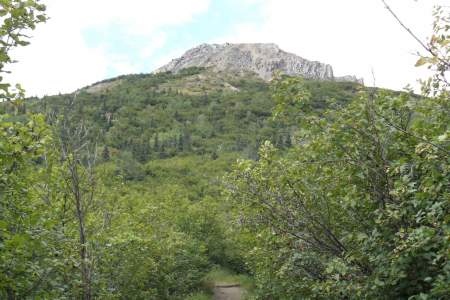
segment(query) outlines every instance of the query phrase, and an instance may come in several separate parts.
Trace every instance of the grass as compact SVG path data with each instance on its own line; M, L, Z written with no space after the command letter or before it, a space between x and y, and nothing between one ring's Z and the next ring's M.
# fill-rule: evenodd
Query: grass
M237 274L227 269L220 267L215 267L205 276L204 280L206 283L223 284L239 284L245 288L245 286L251 284L251 280L248 276L240 274Z
M212 294L210 293L202 292L198 292L192 295L185 299L188 300L211 300L212 298Z
M217 285L230 285L239 284L245 292L245 298L250 296L254 288L254 284L253 280L250 276L242 274L237 274L230 270L222 267L215 267L204 277L203 282L204 288L208 290L212 290ZM206 298L193 298L196 300L208 299Z

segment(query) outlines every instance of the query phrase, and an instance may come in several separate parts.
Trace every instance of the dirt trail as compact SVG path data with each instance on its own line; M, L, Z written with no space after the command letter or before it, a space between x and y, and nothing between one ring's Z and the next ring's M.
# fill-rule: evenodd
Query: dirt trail
M216 284L215 288L214 289L214 300L241 300L243 292L242 289L239 284Z

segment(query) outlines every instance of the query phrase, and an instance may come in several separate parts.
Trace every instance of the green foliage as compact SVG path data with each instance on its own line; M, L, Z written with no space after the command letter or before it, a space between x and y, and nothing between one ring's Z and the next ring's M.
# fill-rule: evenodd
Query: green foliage
M50 131L44 121L43 116L29 116L25 122L12 121L6 114L0 118L0 270L0 298L33 298L37 297L50 298L57 297L64 288L64 283L61 282L61 272L67 272L67 265L70 261L70 257L62 257L63 249L60 243L65 240L58 225L59 205L59 199L55 197L58 193L51 188L57 180L50 162L51 158L49 152L51 141ZM42 190L39 186L44 186L46 190Z
M210 300L212 296L208 293L204 292L198 292L194 294L187 297L186 299L189 300Z
M258 286L262 297L329 299L421 299L425 297L444 300L449 294L448 283L450 278L449 267L449 196L448 183L450 179L449 164L450 144L448 139L450 119L448 97L422 98L406 93L401 94L361 92L359 96L340 110L330 109L319 112L310 109L310 93L301 89L301 84L294 79L288 79L281 83L275 83L275 97L284 104L292 102L291 86L295 81L301 128L300 142L284 157L267 141L260 150L260 161L240 161L230 179L232 184L231 195L240 202L238 209L244 211L246 228L257 235L248 259L259 281Z
M358 84L308 81L287 77L274 82L272 88L253 77L219 76L240 91L224 90L207 70L190 70L180 74L135 75L122 77L103 91L81 91L68 117L76 124L81 122L90 128L87 138L98 143L97 188L86 222L93 297L101 299L184 299L219 278L240 281L250 290L254 285L248 277L222 274L211 267L219 265L240 273L250 273L255 279L254 297L330 299L405 299L409 297L444 297L448 292L448 220L448 127L448 98L422 98L415 95L366 90ZM1 250L3 274L2 296L70 298L79 296L82 283L79 273L77 224L65 177L67 166L60 161L59 143L40 117L18 114L14 117L5 117L0 123L11 131L1 139L4 149L22 149L23 169L15 169L6 185L16 193L26 187L31 192L11 197L23 211L19 217L5 209L6 228L14 228L31 217L34 230L4 234L1 241L8 246ZM61 124L72 94L28 100L28 111L44 113L50 126ZM236 158L250 158L239 163L226 184L234 202L223 197L221 175L230 170ZM33 156L24 150L39 142L36 132L42 132L45 148ZM211 76L202 83L209 94L198 93L199 86L191 83L206 74ZM36 275L21 273L28 266ZM3 111L16 111L6 102ZM1 166L11 168L6 157ZM18 259L10 268L11 256ZM86 163L80 155L80 166Z
M2 24L0 25L0 101L9 100L13 99L18 100L23 96L23 91L18 84L16 87L18 91L10 91L10 83L4 83L1 74L6 72L5 67L9 64L14 62L13 58L10 55L10 50L21 46L28 46L26 31L35 29L35 28L38 23L45 22L46 18L44 13L45 9L44 5L38 1L30 0L2 0L0 3L0 16Z
M240 160L228 178L228 193L236 205L237 228L241 250L256 282L256 297L262 299L444 299L450 298L450 226L450 192L448 183L450 179L450 109L448 83L449 52L448 33L448 17L442 8L437 8L435 14L434 33L428 45L420 44L429 52L418 60L417 66L425 64L436 73L422 84L424 95L420 97L409 92L401 93L362 89L357 97L346 103L340 101L339 96L323 100L326 106L318 105L314 90L309 83L297 78L279 78L273 84L272 91L277 105L274 114L276 118L298 125L297 143L286 153L277 150L269 140L261 146L258 161Z
M289 77L280 77L270 85L251 74L216 73L204 68L188 68L176 74L169 73L126 75L100 82L72 94L22 100L4 84L2 98L16 101L0 102L0 299L101 299L209 299L208 289L216 282L240 283L256 299L447 299L450 293L449 235L449 137L450 111L445 68L448 58L447 27L439 25L444 18L438 9L436 16L435 32L429 46L443 54L438 58L423 56L417 64L436 67L438 74L423 85L428 97L365 88L359 84L346 82L311 81ZM33 29L36 23L44 21L43 6L36 1L1 1L0 14L5 22L1 29L0 71L12 61L6 50L26 43L19 30ZM81 190L75 191L70 159L80 174L75 180ZM79 142L80 147L69 153L63 143ZM226 190L224 195L222 177L227 171ZM80 239L80 223L84 226L85 240ZM84 199L80 208L76 200L77 193ZM90 145L89 155L81 150ZM76 131L80 123L86 131ZM80 260L82 249L88 254Z
M128 235L123 235L110 240L101 254L99 264L100 268L99 272L100 276L99 280L102 287L98 289L98 297L105 299L124 299L133 295L133 299L183 299L183 296L189 293L196 288L208 265L204 251L195 241L184 235L173 231L167 231L163 235L146 240Z
M427 80L422 81L422 90L424 94L432 94L436 96L444 90L448 90L450 84L447 78L447 74L450 67L450 36L449 32L450 16L445 7L436 6L433 15L434 20L433 25L433 32L427 44L422 43L422 45L427 52L426 54L419 54L419 58L416 63L416 67L426 66L430 70L434 72L433 76Z
M236 272L247 272L249 266L243 261L246 245L229 225L231 221L231 204L222 198L221 178L238 157L256 158L259 145L264 140L270 139L281 149L288 149L294 144L298 129L289 122L272 119L270 112L274 106L267 84L252 76L216 75L204 69L191 69L179 74L133 75L100 83L108 86L103 90L85 90L76 95L63 95L27 100L27 111L44 114L51 129L46 128L49 140L44 157L39 156L25 164L48 176L37 177L33 186L34 196L50 192L52 205L34 210L39 216L46 211L54 236L46 235L44 241L48 246L42 250L42 256L52 256L57 251L57 258L47 262L48 268L38 265L35 269L48 271L33 283L31 295L59 298L79 297L85 285L80 270L86 265L89 269L92 297L103 299L182 299L205 286L205 276L213 265L225 266ZM91 187L87 176L81 176L82 193L87 197L84 225L87 239L85 246L79 244L79 233L67 162L61 161L61 128L64 124L83 125L89 128L85 137L90 144L97 143L96 187L94 196L90 198ZM331 96L341 93L341 85L332 83L310 82L311 87L318 86L314 96L325 98L319 86L329 87L326 92ZM16 110L12 103L2 103L2 111L14 113L17 125L25 124L28 117ZM83 174L88 166L88 156L78 153L77 169ZM355 87L343 93L344 103L355 95ZM80 264L79 251L84 246L88 253L86 261ZM3 291L12 290L14 295L20 296L24 293L17 288L4 286ZM221 80L225 80L240 90L225 90ZM198 75L207 77L198 86Z
M77 100L74 119L82 119L88 123L93 138L108 148L110 159L123 160L122 166L133 169L131 160L143 165L148 161L193 154L201 155L208 154L212 157L220 156L222 152L239 152L250 158L256 158L258 148L262 141L270 140L280 148L287 148L291 146L295 128L277 120L273 120L270 113L274 106L267 84L252 75L242 76L214 73L208 70L193 68L176 74L164 73L145 75L129 75L98 83L85 89L77 96ZM356 84L344 88L345 83L321 82L310 82L317 104L317 109L323 108L327 105L323 100L334 96L344 103L353 97L358 87ZM52 120L62 113L66 104L73 95L61 95L28 100L27 110L46 114ZM125 175L131 179L141 176Z

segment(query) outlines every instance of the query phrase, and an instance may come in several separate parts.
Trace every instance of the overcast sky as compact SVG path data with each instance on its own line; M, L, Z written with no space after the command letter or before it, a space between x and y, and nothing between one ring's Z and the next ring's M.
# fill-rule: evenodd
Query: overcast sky
M282 49L306 58L331 64L336 75L355 75L363 78L368 86L373 83L371 72L373 68L377 86L399 89L416 82L417 78L425 76L424 71L414 67L418 45L396 22L383 6L381 0L126 0L46 0L50 20L45 24L41 24L33 34L30 45L13 53L19 62L8 68L13 71L11 80L22 83L29 96L69 92L103 79L129 73L148 73L178 56L190 48L202 43L243 42L272 42L278 44ZM387 0L407 25L423 39L430 35L432 19L431 14L434 4L450 5L450 0Z

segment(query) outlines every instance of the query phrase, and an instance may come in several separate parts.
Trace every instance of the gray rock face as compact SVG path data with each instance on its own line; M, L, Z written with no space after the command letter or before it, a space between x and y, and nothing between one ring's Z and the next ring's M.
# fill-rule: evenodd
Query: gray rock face
M176 73L185 68L192 67L204 67L219 71L248 72L253 72L263 79L268 80L272 79L274 72L279 71L283 74L294 76L301 76L309 79L330 80L335 79L331 65L326 64L319 62L306 60L294 54L283 51L275 44L260 43L250 44L227 44L203 44L189 50L181 57L173 60L166 65L154 71L155 73L169 71ZM358 81L358 79L349 76L342 80Z
M353 75L346 75L348 76L334 77L334 79L335 81L340 82L348 82L348 81L352 82L356 82L361 84L365 84L364 83L363 79L357 77Z

